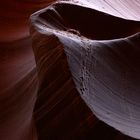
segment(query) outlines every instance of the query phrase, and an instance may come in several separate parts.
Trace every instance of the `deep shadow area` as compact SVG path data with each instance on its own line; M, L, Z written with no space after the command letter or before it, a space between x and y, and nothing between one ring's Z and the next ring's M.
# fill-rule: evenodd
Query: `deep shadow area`
M73 31L75 30L78 31L81 35L91 39L102 40L115 39L119 38L123 38L131 35L134 34L140 30L140 22L136 21L128 20L117 17L103 13L104 12L97 11L93 9L88 8L77 5L69 4L65 3L61 4L58 3L54 5L53 8L47 9L46 12L45 12L42 13L38 16L46 22L46 25L50 28L56 29L59 30L72 31L72 33L77 33Z

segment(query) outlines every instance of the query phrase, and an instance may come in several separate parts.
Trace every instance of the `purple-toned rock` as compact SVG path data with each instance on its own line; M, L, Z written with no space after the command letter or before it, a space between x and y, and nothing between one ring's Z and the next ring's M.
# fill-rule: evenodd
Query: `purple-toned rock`
M140 64L140 22L138 21L128 20L100 12L74 3L62 2L58 2L32 15L30 19L31 23L31 32L38 73L39 83L39 87L38 98L36 106L36 118L38 131L41 138L60 139L74 139L71 136L82 134L78 129L83 121L87 126L88 112L89 112L86 106L101 120L106 123L125 134L135 138L140 138L140 126L139 122L140 110ZM83 127L82 131L85 131L86 127ZM84 105L81 99L86 103Z

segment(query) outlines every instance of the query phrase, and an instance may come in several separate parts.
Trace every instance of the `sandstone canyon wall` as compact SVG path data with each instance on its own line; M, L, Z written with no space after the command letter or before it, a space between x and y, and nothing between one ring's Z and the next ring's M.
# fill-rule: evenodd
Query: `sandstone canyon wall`
M103 1L104 0L61 1L51 4L52 1L44 0L35 2L28 0L22 1L10 0L10 3L3 1L1 2L0 39L0 60L1 64L0 69L0 139L3 140L64 140L98 140L102 139L115 140L131 140L135 138L140 139L139 129L140 127L139 121L140 111L139 104L140 98L139 94L140 90L139 86L140 84L140 30L140 2L136 0L121 0L113 1L109 0ZM44 7L48 7L42 10L36 11ZM30 17L31 13L36 12ZM29 34L29 25L30 27L30 37Z

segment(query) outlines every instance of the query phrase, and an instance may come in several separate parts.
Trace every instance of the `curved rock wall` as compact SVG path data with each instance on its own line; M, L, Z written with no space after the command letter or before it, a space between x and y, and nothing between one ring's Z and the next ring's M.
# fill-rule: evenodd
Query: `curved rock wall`
M31 39L29 36L29 15L38 10L47 6L53 1L41 0L34 2L30 0L11 0L9 1L2 1L0 7L0 82L0 140L43 140L47 139L56 140L74 140L106 139L110 140L133 139L124 135L112 128L102 122L103 121L114 127L120 131L132 137L139 138L139 95L138 97L139 89L139 34L129 37L131 35L139 32L139 1L133 0L133 4L128 1L121 0L116 2L99 0L97 1L77 1L84 6L76 6L77 2L67 1L62 3L72 3L74 4L65 6L61 3L36 13L30 18L31 26ZM100 10L115 16L105 14L94 9ZM113 41L101 41L110 39ZM98 96L99 93L105 96ZM122 121L124 127L120 124ZM85 8L85 6L93 9ZM118 96L120 92L122 96ZM115 91L118 95L116 97ZM99 119L94 116L95 114ZM117 16L122 18L114 17ZM90 51L93 53L88 53Z

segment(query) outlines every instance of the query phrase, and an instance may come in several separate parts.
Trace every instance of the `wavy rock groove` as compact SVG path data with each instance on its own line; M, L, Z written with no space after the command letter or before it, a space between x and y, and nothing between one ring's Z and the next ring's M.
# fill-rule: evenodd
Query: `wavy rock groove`
M31 32L34 51L37 65L39 82L39 87L38 98L35 109L35 113L38 131L40 131L40 137L51 138L60 137L62 132L64 136L60 139L71 139L67 133L78 134L79 122L85 122L80 125L88 125L88 115L92 116L90 120L92 123L95 120L90 111L99 119L125 134L135 138L140 138L140 94L140 32L140 22L138 21L129 20L117 17L85 7L82 5L65 2L58 2L32 15L30 19L31 25ZM72 125L70 127L66 127L66 122L68 122ZM54 129L55 136L51 133L51 129ZM82 131L86 131L85 126Z
M0 5L0 140L37 140L36 128L34 124L33 110L35 104L38 87L36 72L36 66L30 40L29 33L28 19L30 15L34 12L39 9L47 6L51 1L49 0L39 0L35 1L27 0L1 0Z

